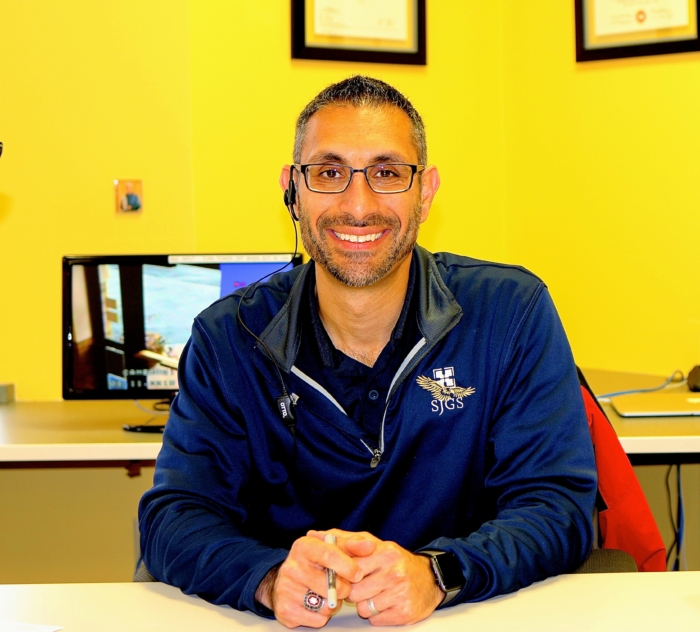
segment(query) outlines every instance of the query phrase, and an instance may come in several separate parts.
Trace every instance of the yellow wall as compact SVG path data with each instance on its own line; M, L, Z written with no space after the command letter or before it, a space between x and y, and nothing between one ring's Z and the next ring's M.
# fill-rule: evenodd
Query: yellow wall
M191 130L187 6L184 0L153 3L127 0L113 2L27 0L0 3L0 139L6 145L0 164L0 381L14 382L19 399L61 398L61 256L69 254L187 251L195 247L191 181ZM145 211L140 217L115 216L113 182L114 178L143 178Z
M429 63L426 67L299 60L290 59L290 2L278 0L261 9L258 3L192 2L190 8L191 25L194 182L198 248L205 250L288 250L293 244L293 235L277 182L282 164L290 162L295 118L311 97L328 84L356 73L371 74L398 86L412 100L427 122L430 160L442 166L443 185L422 240L428 246L499 258L505 257L501 197L501 25L499 4L430 2L429 23Z
M290 60L289 2L157 1L116 0L107 4L83 0L60 4L39 0L0 3L0 135L7 153L0 161L0 380L15 382L19 398L60 398L60 257L65 254L124 252L289 250L294 242L277 183L280 166L290 158L294 118L305 102L326 84L356 72L370 73L395 84L412 99L427 123L431 161L439 165L444 182L420 241L428 247L525 264L549 283L581 365L665 373L700 362L700 294L693 287L700 223L695 156L699 138L700 54L692 54L579 64L574 59L573 3L548 1L428 2L428 66L413 67ZM113 208L113 178L143 178L146 211L138 217L116 217Z
M525 3L504 1L504 43L505 171L509 259L524 264L543 276L551 287L579 363L583 366L667 374L678 368L686 372L700 361L700 288L697 280L700 263L700 114L700 53L680 54L575 64L573 2L534 0Z

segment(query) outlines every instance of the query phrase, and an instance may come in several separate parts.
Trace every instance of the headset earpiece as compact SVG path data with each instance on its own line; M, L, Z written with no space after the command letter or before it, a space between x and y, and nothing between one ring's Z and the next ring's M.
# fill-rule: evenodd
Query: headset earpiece
M296 204L296 188L294 182L293 176L294 170L293 166L290 171L290 177L289 181L288 188L284 193L284 204L288 209L293 220L295 221L299 221L299 217L294 209L294 205Z

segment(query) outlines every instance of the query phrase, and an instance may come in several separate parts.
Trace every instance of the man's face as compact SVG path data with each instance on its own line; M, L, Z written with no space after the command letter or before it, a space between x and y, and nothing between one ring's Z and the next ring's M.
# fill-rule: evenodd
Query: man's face
M310 257L337 280L350 287L365 287L375 283L396 269L412 250L417 238L419 226L427 216L429 205L423 202L418 175L409 191L392 194L378 194L371 190L363 174L357 172L344 193L328 194L311 192L302 181L297 182L298 204L302 242ZM417 152L412 140L411 125L408 116L397 108L389 107L380 109L330 106L319 111L309 120L302 148L302 164L330 162L344 164L357 168L384 162L417 164Z

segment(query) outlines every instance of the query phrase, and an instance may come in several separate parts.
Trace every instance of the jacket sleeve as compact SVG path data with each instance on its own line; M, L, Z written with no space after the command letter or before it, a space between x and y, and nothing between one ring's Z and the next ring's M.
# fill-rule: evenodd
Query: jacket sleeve
M242 533L247 514L247 500L251 493L249 482L250 459L243 416L230 395L235 389L228 388L207 333L196 321L193 332L180 360L180 390L173 403L156 466L153 488L144 495L139 506L139 520L142 556L146 567L155 578L181 588L186 594L197 594L216 604L227 604L240 610L250 610L271 618L272 612L256 603L254 596L256 588L267 572L286 558L288 551L268 547ZM237 377L228 375L229 383Z
M463 590L451 603L478 601L515 590L554 575L574 571L580 564L592 547L592 520L597 484L594 456L574 362L564 331L546 288L541 286L525 312L512 319L499 357L490 359L498 364L493 382L491 422L487 434L484 493L495 505L495 517L486 521L474 532L463 538L439 538L425 547L455 552L462 564L466 583Z

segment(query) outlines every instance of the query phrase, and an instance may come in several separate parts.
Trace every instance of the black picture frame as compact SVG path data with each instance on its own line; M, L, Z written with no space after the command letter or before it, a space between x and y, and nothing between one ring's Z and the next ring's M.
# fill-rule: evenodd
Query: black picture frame
M306 39L307 0L291 0L291 55L293 59L363 62L375 63L421 65L427 65L426 42L426 0L415 0L416 20L416 50L408 52L384 50L370 50L355 48L348 48L328 47L321 45L308 46Z
M582 62L667 54L700 51L700 28L697 23L700 18L700 0L695 0L696 10L696 28L697 34L695 38L670 41L660 41L656 43L631 44L606 47L586 48L585 39L585 4L591 0L575 0L576 52L576 62Z

